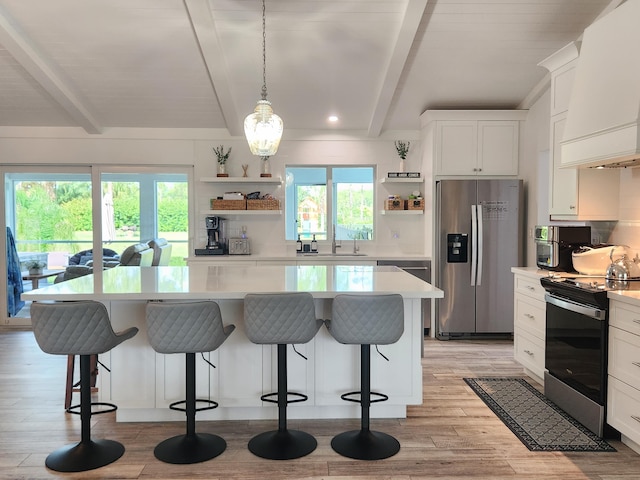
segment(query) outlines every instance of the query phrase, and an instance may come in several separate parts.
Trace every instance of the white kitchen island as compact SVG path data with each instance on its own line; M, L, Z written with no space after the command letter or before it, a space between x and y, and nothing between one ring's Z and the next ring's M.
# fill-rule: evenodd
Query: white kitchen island
M315 297L317 318L330 319L332 298L339 293L399 293L404 297L405 331L398 343L378 347L390 361L387 361L372 348L372 389L389 394L389 401L372 406L372 417L402 418L406 416L406 405L422 403L421 338L422 334L421 298L443 298L442 291L395 267L343 265L255 266L216 266L195 265L188 267L118 267L104 271L102 275L81 277L23 294L25 300L35 301L92 299L103 302L107 306L115 331L136 325L140 330L139 334L99 358L109 369L101 368L98 377L99 399L118 404L117 421L184 420L184 414L168 409L170 403L184 398L184 354L165 355L156 353L146 340L145 305L149 300L183 301L208 299L219 303L225 324L233 323L237 328L218 350L204 356L218 368L212 368L197 355L197 397L219 401L219 408L198 413L197 420L230 419L277 419L277 407L260 401L260 395L277 390L276 346L252 344L246 337L243 319L243 298L248 293L310 292ZM308 401L289 405L289 418L359 418L359 405L341 400L340 394L359 389L360 347L338 344L323 326L311 343L295 346L306 360L291 350L288 356L289 390L308 394Z

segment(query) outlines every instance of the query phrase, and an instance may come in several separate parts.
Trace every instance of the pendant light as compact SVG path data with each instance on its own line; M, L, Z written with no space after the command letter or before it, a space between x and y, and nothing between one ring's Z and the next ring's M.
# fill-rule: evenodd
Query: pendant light
M283 122L281 118L274 113L270 103L267 99L266 74L266 33L265 10L265 0L262 0L263 57L263 82L261 98L258 102L253 113L247 116L244 122L245 135L252 154L263 157L268 157L276 153L283 133Z

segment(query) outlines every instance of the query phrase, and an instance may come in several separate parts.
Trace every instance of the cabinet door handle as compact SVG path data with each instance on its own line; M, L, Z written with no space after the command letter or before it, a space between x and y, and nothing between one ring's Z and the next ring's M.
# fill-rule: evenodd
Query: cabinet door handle
M533 286L527 285L528 286L524 287L530 291L535 291L535 288Z
M640 324L640 319L634 319L633 322L639 324Z
M535 318L535 316L531 314L527 314L529 313L525 314L524 315L524 316L530 319L534 320Z
M528 350L524 350L524 354L525 353L530 356L533 356L534 355L533 352L532 352Z
M631 418L639 422L640 422L640 417L632 415L631 414Z
M640 362L632 362L633 365L639 367L640 367Z
M575 210L576 208L576 206L574 205L569 205L569 209L571 210Z

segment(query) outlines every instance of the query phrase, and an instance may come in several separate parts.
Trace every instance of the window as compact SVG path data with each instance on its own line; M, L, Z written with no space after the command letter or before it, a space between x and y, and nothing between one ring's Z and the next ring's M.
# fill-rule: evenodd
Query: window
M375 172L373 167L287 167L285 176L286 240L295 240L299 237L304 240L310 240L315 236L316 240L329 240L334 232L337 240L347 240L352 239L369 240L373 238L374 198L374 184Z
M188 186L186 174L172 173L102 173L101 178L102 202L102 226L103 246L121 252L130 244L158 237L166 238L172 245L171 265L183 265L188 253Z
M183 265L188 253L188 175L183 173L153 173L139 172L117 173L102 173L100 189L101 199L101 213L94 212L92 176L88 168L83 171L55 171L51 168L43 168L39 171L27 172L8 172L4 175L5 211L6 224L11 229L21 261L38 260L46 262L48 266L64 267L68 258L76 253L93 248L94 221L102 218L102 247L111 249L120 254L128 245L164 236L172 245L172 255L171 264Z
M93 239L91 188L91 173L65 173L41 172L39 173L8 173L5 177L5 212L7 224L12 230L21 259L35 259L46 261L48 256L68 256L74 252L91 248Z

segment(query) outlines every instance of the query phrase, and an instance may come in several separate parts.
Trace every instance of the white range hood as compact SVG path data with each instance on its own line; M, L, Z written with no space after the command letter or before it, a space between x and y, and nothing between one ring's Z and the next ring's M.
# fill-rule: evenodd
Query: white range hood
M639 122L640 108L640 0L629 0L610 13L594 23L585 30L576 72L561 149L561 162L563 166L590 167L617 167L640 166L640 126Z

